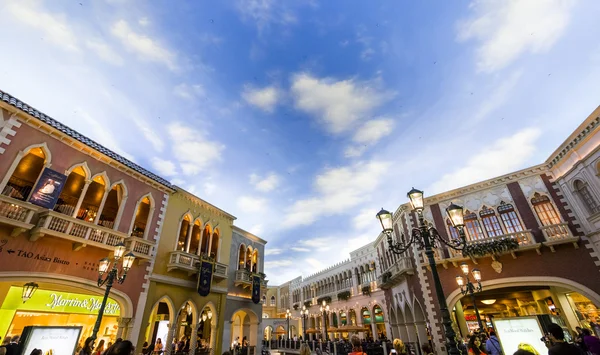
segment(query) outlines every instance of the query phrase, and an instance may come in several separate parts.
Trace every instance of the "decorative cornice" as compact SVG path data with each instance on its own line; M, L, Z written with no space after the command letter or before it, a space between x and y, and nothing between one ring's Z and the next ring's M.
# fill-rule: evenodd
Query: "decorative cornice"
M233 225L232 227L234 232L235 232L253 241L263 245L263 246L267 244L267 241L237 226Z
M579 145L583 141L589 136L590 132L595 131L600 124L600 116L595 116L594 113L583 122L559 148L554 151L546 161L548 168L551 168L557 164Z
M184 201L188 202L214 215L228 220L231 225L237 218L223 210L200 198L194 195L189 192L178 186L173 186L176 192L172 197L177 200Z

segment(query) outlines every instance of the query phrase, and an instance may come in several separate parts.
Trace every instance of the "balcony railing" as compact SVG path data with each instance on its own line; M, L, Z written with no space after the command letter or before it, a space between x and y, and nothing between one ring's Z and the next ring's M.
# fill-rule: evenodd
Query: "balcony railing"
M31 223L34 215L39 209L38 207L29 203L18 200L2 195L0 195L0 224L8 225L14 228L13 229L10 236L16 236L24 231L32 229L35 225Z
M467 243L471 245L479 243L485 243L503 239L514 238L519 244L519 249L524 249L539 248L539 244L536 244L535 240L530 230L523 231L510 233L494 237L485 238L474 241L468 241ZM449 254L451 259L464 259L462 252L454 250L455 249L448 248Z
M578 237L573 235L567 223L560 223L541 227L541 229L546 241L544 244L550 247L553 252L555 251L554 246L560 244L568 243L572 243L578 249L578 245L577 243L579 239Z
M200 256L182 251L174 251L170 253L169 262L167 266L167 271L177 270L187 271L190 276L198 273L199 270ZM222 263L216 262L213 274L213 279L218 280L222 280L227 278L227 265Z
M252 276L256 275L249 271L244 269L239 269L241 270L236 270L235 277L235 286L243 286L244 288L248 288L252 287ZM255 274L261 277L261 288L266 288L267 284L266 275L262 274Z
M53 211L46 210L40 213L37 224L31 233L30 240L34 241L47 234L74 242L74 250L89 245L112 251L115 245L121 242L125 243L130 251L131 251L140 259L151 259L154 242L128 236L127 234L100 226Z

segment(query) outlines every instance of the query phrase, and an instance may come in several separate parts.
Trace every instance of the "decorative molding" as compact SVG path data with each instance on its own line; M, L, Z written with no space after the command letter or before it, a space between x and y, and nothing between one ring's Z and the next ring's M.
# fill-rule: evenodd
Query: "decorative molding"
M5 122L2 117L2 113L0 110L0 146L3 144L8 147L12 141L10 137L14 137L16 133L16 129L21 128L21 123L16 119L16 115L14 113L10 115L9 120L8 118ZM0 155L5 152L5 147L0 147Z
M197 209L193 209L193 214L195 214L197 219L199 217L203 220L201 221L207 222L211 219L210 216L219 217L226 219L230 225L234 223L232 222L238 218L198 197L178 186L173 186L176 192L180 192L173 195L171 198L180 201L184 201L190 203L196 207L200 208L202 210L200 211L195 210ZM209 215L208 216L203 213L208 211Z
M584 121L584 123L578 127L578 129L556 150L552 154L547 160L546 163L548 168L551 168L557 164L579 145L584 139L600 125L600 116L593 118L591 117L587 119L589 120L586 125Z

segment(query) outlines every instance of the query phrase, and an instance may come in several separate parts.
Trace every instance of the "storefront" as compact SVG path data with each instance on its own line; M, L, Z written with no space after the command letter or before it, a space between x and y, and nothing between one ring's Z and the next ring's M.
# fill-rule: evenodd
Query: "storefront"
M22 297L23 293L23 287L17 286L9 286L6 294L0 305L0 334L3 338L21 334L25 326L82 326L80 344L91 335L102 300L102 296L45 289L38 289L33 293L32 297L24 302ZM116 341L118 329L118 320L121 312L119 304L113 299L109 298L104 313L97 340L103 340L107 343Z

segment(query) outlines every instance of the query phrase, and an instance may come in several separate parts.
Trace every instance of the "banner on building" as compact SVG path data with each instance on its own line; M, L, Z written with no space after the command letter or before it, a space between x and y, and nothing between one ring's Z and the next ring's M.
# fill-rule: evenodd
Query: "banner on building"
M214 264L208 261L203 260L201 263L199 273L197 289L199 295L204 297L209 295L210 293L212 281L213 276Z
M254 275L252 277L252 301L257 305L260 301L260 293L261 280L260 276Z
M67 178L65 175L45 167L34 189L29 200L31 203L47 209L53 209L59 197Z

